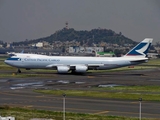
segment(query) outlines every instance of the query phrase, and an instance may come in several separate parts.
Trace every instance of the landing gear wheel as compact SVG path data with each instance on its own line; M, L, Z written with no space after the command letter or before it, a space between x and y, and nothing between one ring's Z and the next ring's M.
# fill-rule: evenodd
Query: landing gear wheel
M17 73L21 73L21 70L19 69L18 68Z

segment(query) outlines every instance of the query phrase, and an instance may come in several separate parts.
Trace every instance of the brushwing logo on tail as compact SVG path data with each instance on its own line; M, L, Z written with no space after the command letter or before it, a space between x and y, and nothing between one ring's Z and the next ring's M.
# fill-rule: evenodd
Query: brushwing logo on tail
M149 42L146 41L142 42L139 44L126 55L129 56L146 56L147 52L148 54L148 49L149 49L152 42L152 40L147 41Z
M149 41L148 43L144 43L147 44L140 49L136 50L134 50L140 54L145 56L147 53L148 49L150 45Z

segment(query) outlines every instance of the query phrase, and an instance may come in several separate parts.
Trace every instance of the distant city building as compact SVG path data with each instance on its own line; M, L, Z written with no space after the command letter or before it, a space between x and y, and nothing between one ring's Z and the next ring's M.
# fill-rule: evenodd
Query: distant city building
M112 52L96 52L96 57L114 57L116 55Z
M157 58L158 54L159 53L148 53L147 56L148 54L148 58Z
M155 50L157 50L157 53L160 54L160 47L155 47Z
M49 47L49 43L44 41L43 43L43 47Z
M74 47L69 47L69 51L67 52L72 53L88 53L99 52L103 52L104 51L104 47L86 47L72 46Z
M34 47L40 47L38 48L43 47L43 43L42 42L38 42L38 43L31 45Z
M38 42L36 45L36 47L43 47L43 43L42 42Z
M6 48L10 48L11 46L10 42L9 44L8 42Z

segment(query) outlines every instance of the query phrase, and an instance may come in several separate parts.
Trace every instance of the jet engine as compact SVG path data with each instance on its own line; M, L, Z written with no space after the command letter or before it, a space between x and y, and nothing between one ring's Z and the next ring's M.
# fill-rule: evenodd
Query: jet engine
M57 69L58 73L68 73L68 72L70 69L70 67L66 66L57 66Z
M84 65L76 65L75 68L75 72L83 73L87 71L88 69L88 67Z

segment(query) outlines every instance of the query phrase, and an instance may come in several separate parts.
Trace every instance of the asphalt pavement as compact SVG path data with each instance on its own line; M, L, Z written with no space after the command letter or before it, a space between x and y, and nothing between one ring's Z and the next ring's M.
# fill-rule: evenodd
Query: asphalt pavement
M156 85L160 85L160 69L159 68L155 69L141 70L136 70L116 72L89 73L82 75L77 75L65 74L61 75L54 73L47 73L47 71L44 73L37 72L36 74L42 74L46 74L47 77L36 78L38 77L22 78L0 78L0 105L6 105L20 107L24 107L40 109L58 111L63 111L63 96L48 95L44 94L38 93L33 92L34 89L53 89L57 90L61 89L66 90L70 89L83 90L88 90L92 87L103 85ZM140 103L137 98L137 101L122 100L114 99L91 98L87 97L72 97L66 95L66 112L87 113L102 115L116 115L120 116L139 117L139 109ZM156 102L142 101L142 117L149 118L160 118L160 102ZM35 74L32 71L26 71L21 74ZM10 72L7 73L10 74Z

